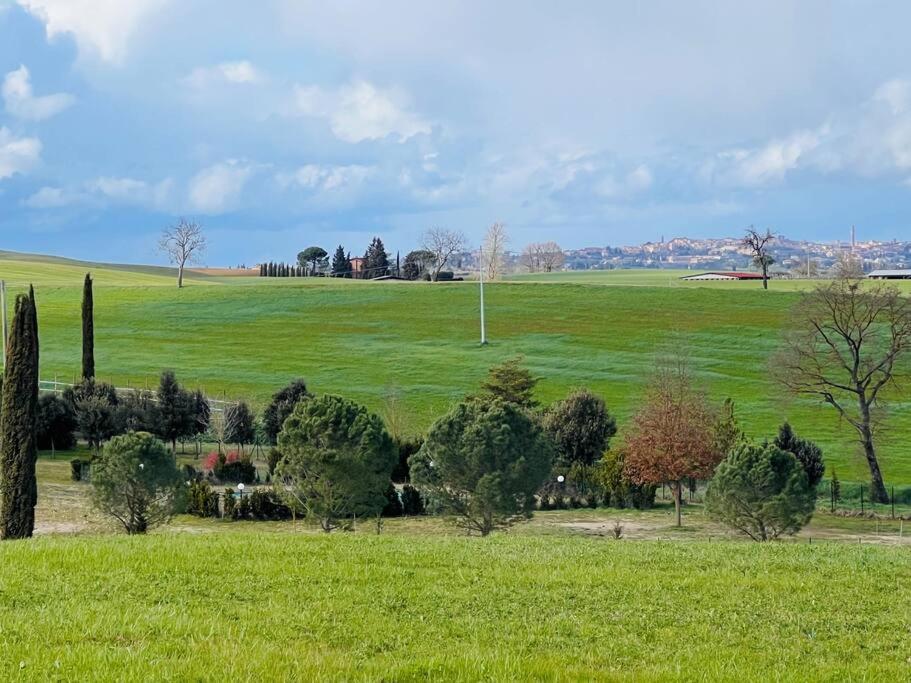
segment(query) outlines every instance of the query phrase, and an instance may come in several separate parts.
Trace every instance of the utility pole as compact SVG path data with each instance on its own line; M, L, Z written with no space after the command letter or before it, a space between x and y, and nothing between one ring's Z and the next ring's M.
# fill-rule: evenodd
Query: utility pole
M7 346L8 330L7 317L6 294L5 280L0 280L0 308L2 308L2 343L3 349L2 353L3 363L3 367L5 370L7 357Z
M487 345L485 318L484 291L483 262L483 246L479 252L479 281L480 303L481 346Z

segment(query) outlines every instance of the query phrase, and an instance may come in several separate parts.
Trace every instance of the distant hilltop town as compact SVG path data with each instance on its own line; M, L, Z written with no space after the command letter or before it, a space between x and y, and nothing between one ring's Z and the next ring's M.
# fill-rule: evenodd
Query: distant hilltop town
M654 268L717 269L736 270L752 266L752 255L750 249L744 245L741 238L700 238L677 237L666 241L649 242L636 246L594 247L566 250L564 268L570 270L629 268L643 267ZM911 241L857 241L852 230L852 239L844 242L819 242L791 239L779 235L770 245L769 251L775 260L772 270L791 273L824 272L834 267L839 261L849 257L867 272L882 269L906 269L911 267Z

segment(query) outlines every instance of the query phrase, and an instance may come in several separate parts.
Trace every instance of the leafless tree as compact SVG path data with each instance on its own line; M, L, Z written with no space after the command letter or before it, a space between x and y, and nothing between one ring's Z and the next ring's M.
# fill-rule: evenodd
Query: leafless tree
M559 245L552 241L540 243L532 243L526 246L520 258L521 264L531 272L551 272L561 267L565 260L563 251Z
M433 281L437 281L439 274L453 255L465 251L467 242L465 235L461 232L440 228L431 228L422 237L422 248L434 254L434 260L432 277Z
M170 262L178 266L178 288L182 288L184 271L186 264L196 262L199 256L205 251L207 244L201 227L198 223L182 218L174 225L169 227L164 230L159 241L159 249L168 256Z
M795 307L783 348L772 360L772 370L781 383L797 395L815 396L836 409L839 415L856 430L871 474L871 493L877 502L887 502L888 498L878 460L874 437L882 421L883 394L908 372L900 360L911 347L911 301L895 288L883 285L864 287L858 281L840 279L805 294Z
M834 265L834 277L847 280L858 280L864 277L864 273L861 259L852 253L846 252L838 253L837 259Z
M763 234L757 231L751 226L747 230L742 242L744 246L750 249L754 264L760 268L762 273L764 289L768 289L768 269L775 262L773 257L768 252L768 244L774 240L776 236L768 230Z
M495 222L488 229L485 238L483 249L483 255L486 279L491 281L499 279L503 273L505 252L508 241L508 237L504 223L499 222Z

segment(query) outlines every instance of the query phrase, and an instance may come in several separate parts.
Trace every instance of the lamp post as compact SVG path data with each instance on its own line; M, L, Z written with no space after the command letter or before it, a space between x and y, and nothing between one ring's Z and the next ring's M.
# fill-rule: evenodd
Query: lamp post
M237 484L237 488L239 492L240 498L242 500L245 487L245 483L241 482Z

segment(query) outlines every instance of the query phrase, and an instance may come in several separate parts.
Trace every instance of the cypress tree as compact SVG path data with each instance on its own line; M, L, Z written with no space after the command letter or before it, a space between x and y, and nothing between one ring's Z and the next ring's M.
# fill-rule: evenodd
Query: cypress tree
M92 280L88 272L85 277L82 305L82 375L84 379L91 379L95 376L94 343L93 298Z
M39 360L37 318L34 292L31 287L28 295L17 296L8 347L7 363L3 379L2 416L0 420L0 507L0 539L15 539L31 537L34 529L34 509L37 502L37 488L35 470L37 455L37 443L38 374Z

